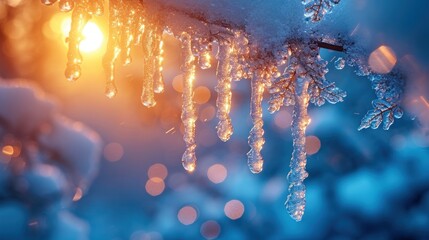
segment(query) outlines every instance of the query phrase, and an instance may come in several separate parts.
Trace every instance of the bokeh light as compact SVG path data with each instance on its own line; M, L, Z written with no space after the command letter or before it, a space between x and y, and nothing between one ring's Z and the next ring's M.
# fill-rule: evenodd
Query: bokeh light
M377 73L385 74L390 72L396 64L397 60L397 58L394 51L389 47L384 45L381 45L380 47L375 50L370 54L368 62L372 70Z
M14 150L13 146L9 145L7 145L2 148L2 153L7 156L11 156L14 155Z
M89 21L85 26L82 32L83 38L84 39L80 42L79 49L83 52L87 52L87 53L96 51L101 48L102 45L104 40L104 36L98 25L93 22ZM63 35L67 37L69 34L71 26L71 18L66 18L62 21L61 26L61 30Z
M181 74L177 75L177 76L173 78L172 85L174 90L180 93L183 91L183 74Z
M163 192L165 188L165 184L163 180L163 179L156 177L152 178L149 178L151 179L147 180L145 187L147 193L152 196L157 196L163 193Z
M206 103L210 100L211 96L211 92L210 92L209 88L208 88L204 86L200 86L196 88L195 87L194 97L194 101L198 104L202 104Z
M200 111L200 113L199 117L200 121L205 122L212 120L215 116L216 114L216 110L214 106L210 105L208 106L207 106Z
M190 225L194 223L196 221L197 217L197 212L194 207L189 206L185 206L180 209L177 215L178 220L184 225Z
M274 123L278 128L282 129L286 129L290 127L291 126L292 118L291 114L286 110L281 110L275 114L274 119Z
M312 155L316 153L320 150L321 146L321 142L319 138L315 136L307 136L306 139L305 149L308 155Z
M216 184L222 183L226 178L227 176L227 169L221 164L215 164L211 166L210 166L207 171L207 176L210 181Z
M231 200L225 204L224 211L225 215L229 218L233 220L237 220L237 219L241 218L244 212L244 206L242 202L238 200Z
M113 162L118 161L123 157L124 151L124 150L121 144L113 142L106 145L104 148L103 154L106 160Z
M209 239L214 239L218 237L220 233L221 229L219 224L215 221L211 220L209 221L205 221L207 222L203 223L200 229L200 232L204 238Z
M166 166L160 163L156 163L151 166L150 167L148 170L148 175L149 179L154 178L159 178L163 180L167 177L168 173Z

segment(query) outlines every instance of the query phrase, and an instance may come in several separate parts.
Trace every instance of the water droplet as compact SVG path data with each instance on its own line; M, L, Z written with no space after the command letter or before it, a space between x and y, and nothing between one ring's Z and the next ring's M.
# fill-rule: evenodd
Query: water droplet
M68 65L66 68L65 72L65 76L68 81L76 81L81 75L81 70L79 65Z
M117 95L117 89L114 83L112 82L110 82L106 84L105 95L109 98L111 99Z

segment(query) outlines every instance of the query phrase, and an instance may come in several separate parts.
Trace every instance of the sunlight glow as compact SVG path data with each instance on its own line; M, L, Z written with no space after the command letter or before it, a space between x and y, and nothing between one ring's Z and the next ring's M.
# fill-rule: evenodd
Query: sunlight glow
M80 50L87 53L94 52L100 49L102 45L104 40L104 36L102 32L98 26L93 22L89 21L85 26L82 31L83 39L80 44L79 47ZM62 21L61 26L61 30L63 35L67 37L69 34L71 26L71 18L67 18Z

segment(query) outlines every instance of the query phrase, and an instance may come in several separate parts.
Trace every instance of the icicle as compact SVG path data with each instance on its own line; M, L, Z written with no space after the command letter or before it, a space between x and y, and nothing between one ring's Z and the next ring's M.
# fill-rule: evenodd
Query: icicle
M92 1L88 1L88 13L91 13L89 14L99 16L103 15L104 11L104 7L103 0L90 0Z
M58 1L56 0L41 0L41 1L43 4L48 6L53 4Z
M154 26L148 23L146 26L145 31L143 35L143 47L144 63L143 86L142 92L141 99L142 104L147 107L154 107L156 104L154 96L154 78L155 68L154 70L156 58L154 55L155 53L154 49L156 49L154 35Z
M219 48L219 52L218 59L219 59L217 71L218 85L216 86L216 90L218 94L216 105L217 105L217 116L219 120L217 127L217 132L218 136L221 140L225 142L229 140L233 132L233 129L229 113L231 109L231 84L232 80L231 71L231 60L230 58L232 50L231 46L225 42L221 42Z
M66 78L70 81L74 81L78 79L81 74L81 70L79 65L82 63L82 58L81 54L79 50L79 45L82 39L83 39L82 34L83 29L91 16L86 12L85 6L77 5L72 14L72 18L71 27L68 39L69 45L67 56L67 60L68 59L66 68L65 73Z
M124 17L124 22L122 28L121 39L121 43L122 57L121 55L123 65L127 65L131 63L132 61L131 54L131 44L134 43L134 38L135 38L134 34L133 27L137 24L136 19L138 19L136 16L137 12L134 7L129 7L127 13Z
M121 30L122 22L120 14L119 4L115 1L110 1L109 12L110 12L109 21L109 37L106 52L103 58L103 67L105 72L106 78L106 88L105 93L108 98L113 98L117 93L117 89L115 83L115 63L121 51L120 42L120 38L119 40Z
M157 93L161 93L164 91L164 87L163 70L163 55L164 51L163 46L163 35L162 37L163 31L160 27L156 34L155 39L155 44L156 50L155 54L156 58L155 67L156 72L155 73L154 92Z
M202 46L203 49L200 51L199 56L199 65L201 69L209 69L211 66L211 56L210 54L212 50L212 48L211 44L207 44Z
M250 132L248 140L251 150L247 153L248 159L248 165L252 173L258 173L262 171L263 167L263 159L261 155L261 151L263 146L265 142L264 136L262 113L262 104L264 89L264 80L262 77L263 73L257 72L251 81L251 108L250 112L253 124L254 125Z
M196 160L195 151L196 147L195 138L195 133L196 111L194 104L193 97L193 83L194 85L196 67L195 66L195 58L192 53L191 42L191 36L187 33L182 33L181 37L182 45L182 52L184 59L183 71L184 71L183 93L182 95L183 101L181 118L184 125L185 132L183 138L186 144L186 150L182 158L182 163L184 168L189 172L194 172L196 165Z
M306 202L305 198L306 190L305 186L303 183L304 179L308 177L308 174L305 169L306 165L305 138L305 132L310 120L307 114L307 109L309 102L310 96L308 92L309 80L299 76L295 82L295 103L293 116L292 129L293 145L294 149L292 155L290 166L290 171L288 175L289 187L289 194L285 203L288 212L293 219L297 221L301 220L304 213Z

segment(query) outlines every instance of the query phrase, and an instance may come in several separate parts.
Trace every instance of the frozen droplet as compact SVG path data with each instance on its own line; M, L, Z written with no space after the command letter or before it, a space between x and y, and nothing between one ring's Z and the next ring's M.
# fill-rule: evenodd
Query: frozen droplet
M403 111L400 107L396 107L394 111L394 117L398 119L400 119L403 115Z
M211 59L210 52L208 51L204 51L206 52L202 52L199 56L199 65L201 69L209 69L211 66Z
M71 11L74 7L74 0L60 0L59 3L59 7L60 11L67 12Z
M338 58L335 62L335 67L337 70L341 70L344 69L346 63L345 59L344 59L340 57L341 58Z
M59 0L41 0L42 3L49 6L50 5L51 5L58 1Z
M81 70L79 65L72 64L67 66L65 72L65 76L68 81L76 81L81 75Z
M110 82L106 84L105 93L106 96L111 99L117 95L117 89L114 83L112 82Z
M144 106L150 108L150 107L154 107L156 104L156 102L155 102L153 97L148 97L147 95L143 95L142 97L141 95L141 101Z
M195 170L196 166L196 160L195 151L192 151L186 150L182 157L182 164L184 168L187 172L191 173Z

